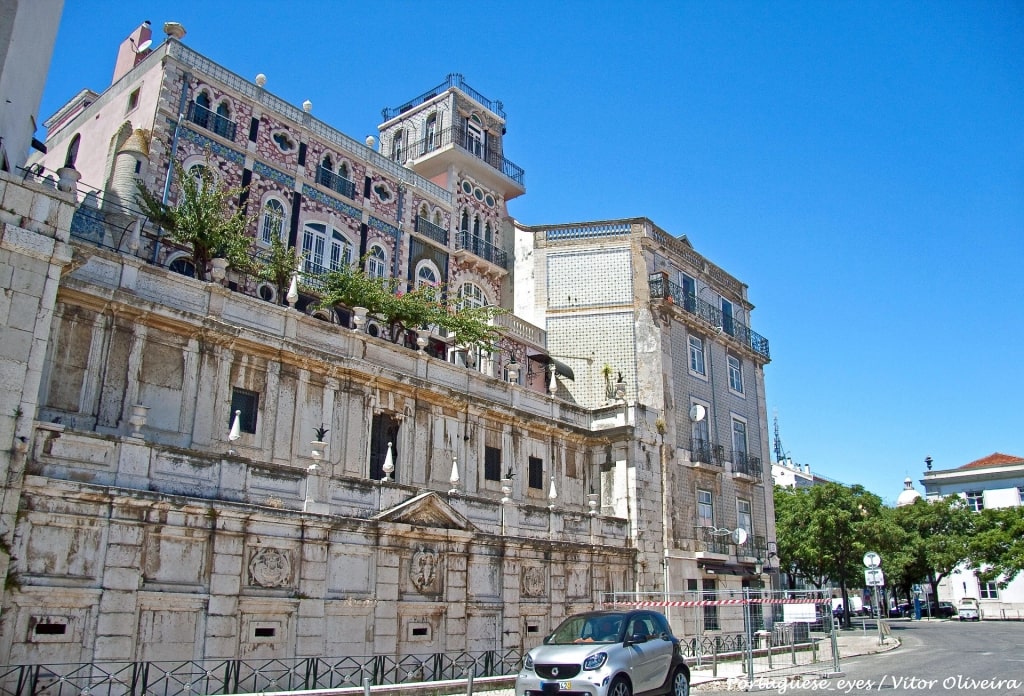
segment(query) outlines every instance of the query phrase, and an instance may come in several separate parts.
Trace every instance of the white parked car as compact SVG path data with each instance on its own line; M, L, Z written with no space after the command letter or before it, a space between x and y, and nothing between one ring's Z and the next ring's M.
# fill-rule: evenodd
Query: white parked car
M969 620L980 621L980 610L978 600L971 597L965 597L959 601L957 608L958 617L960 621Z

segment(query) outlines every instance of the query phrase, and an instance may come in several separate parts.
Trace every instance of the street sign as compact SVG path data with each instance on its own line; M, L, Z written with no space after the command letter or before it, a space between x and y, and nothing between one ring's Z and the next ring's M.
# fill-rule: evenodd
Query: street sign
M872 568L865 569L865 586L884 586L884 575L882 569Z
M881 558L879 554L870 550L863 556L863 562L865 567L871 569L879 568L881 563Z

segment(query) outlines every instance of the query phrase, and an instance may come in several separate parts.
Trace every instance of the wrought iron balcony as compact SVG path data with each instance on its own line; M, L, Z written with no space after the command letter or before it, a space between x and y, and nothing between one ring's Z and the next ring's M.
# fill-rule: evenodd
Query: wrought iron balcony
M524 185L524 170L503 156L501 152L491 144L473 137L468 129L464 125L459 124L432 134L411 145L410 151L414 156L419 157L449 145L454 145L466 152L482 160L521 186Z
M691 438L690 446L691 452L691 461L697 463L720 466L722 465L721 456L715 456L715 448L708 441L697 438ZM719 445L718 449L722 449Z
M721 327L724 332L766 359L770 358L769 343L767 339L753 331L743 323L733 317L726 315L717 307L697 297L692 293L685 292L681 286L670 281L661 273L649 275L649 286L652 299L659 299L671 302L685 311L698 317L711 327Z
M235 122L208 109L195 102L189 102L186 116L187 120L224 138L234 141L236 132L236 126Z
M744 544L737 546L737 555L755 558L759 558L763 561L767 560L767 550L764 536L749 535Z
M729 555L730 551L729 546L730 542L728 537L714 534L712 527L703 526L700 528L702 536L700 540L700 550L711 553L725 555Z
M316 182L342 195L354 200L356 196L356 188L353 182L320 165L317 170Z
M447 248L448 242L448 231L445 229L431 222L425 218L417 216L415 224L415 231L420 234L429 238Z
M763 474L760 457L752 456L743 451L734 450L732 454L733 472L746 475L751 477L758 481L763 480Z
M505 251L484 240L483 238L473 235L467 231L462 231L457 234L456 241L456 250L467 250L478 257L507 270L507 255Z

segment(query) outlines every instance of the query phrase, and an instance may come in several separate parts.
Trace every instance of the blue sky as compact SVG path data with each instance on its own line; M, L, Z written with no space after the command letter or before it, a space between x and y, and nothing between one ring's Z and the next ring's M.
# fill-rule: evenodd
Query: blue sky
M267 74L267 89L296 105L311 99L314 115L358 139L375 132L382 108L397 106L458 72L485 97L502 100L509 119L504 154L526 170L527 194L509 204L511 213L526 225L645 216L672 234L686 234L697 250L750 286L754 329L770 340L773 359L766 369L769 422L777 411L784 450L820 474L864 486L893 503L906 475L919 480L928 454L938 468L953 468L996 451L1024 456L1024 105L1024 2L947 2L488 2L223 2L67 0L40 114L44 120L84 86L100 92L108 86L118 45L142 20L151 20L159 40L163 21L178 21L187 28L185 43L245 78Z

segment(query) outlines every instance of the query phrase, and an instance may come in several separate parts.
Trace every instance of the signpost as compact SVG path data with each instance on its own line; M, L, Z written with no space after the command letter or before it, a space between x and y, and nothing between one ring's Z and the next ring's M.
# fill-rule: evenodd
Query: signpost
M881 559L880 555L873 551L869 551L864 555L863 560L865 567L865 586L880 588L884 586L884 575L881 569ZM879 645L883 644L883 635L881 611L879 604L879 598L882 590L878 590L871 593L876 613L876 624L878 629Z

